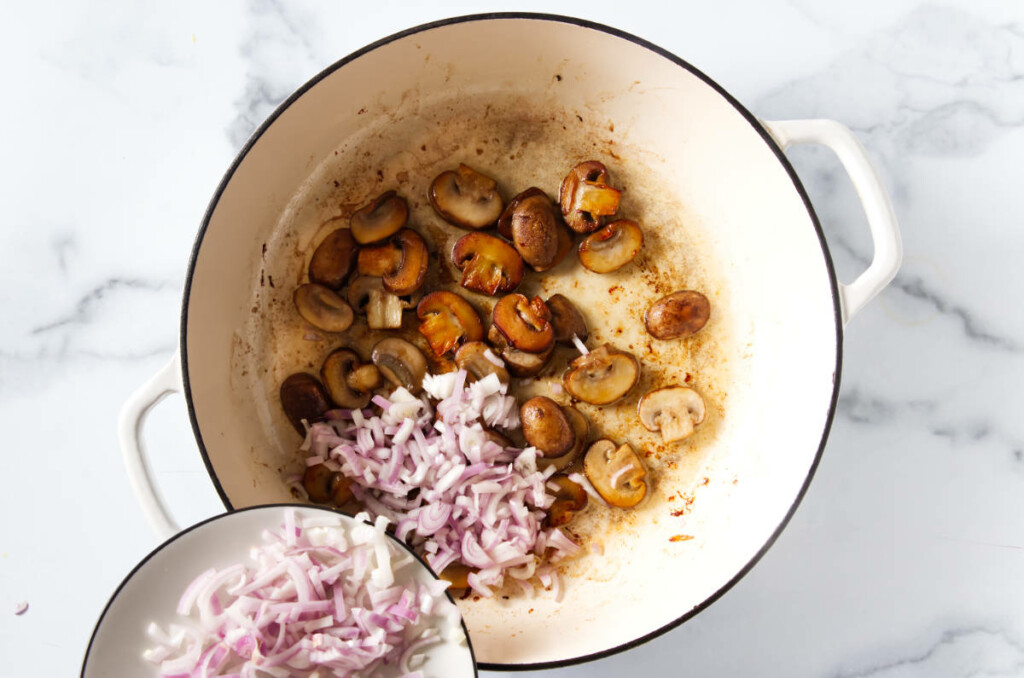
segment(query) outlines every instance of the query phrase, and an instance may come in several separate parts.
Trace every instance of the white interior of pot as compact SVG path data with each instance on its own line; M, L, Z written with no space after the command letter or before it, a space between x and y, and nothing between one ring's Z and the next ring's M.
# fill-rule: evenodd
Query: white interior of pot
M721 409L713 433L702 441L699 467L666 476L645 513L599 540L603 554L591 553L566 573L562 602L543 591L537 597L466 601L462 605L479 661L495 664L530 664L576 658L616 647L647 635L699 606L730 580L762 549L796 499L821 443L833 390L837 342L834 305L825 258L811 218L785 169L751 124L710 86L666 58L622 38L571 24L523 19L459 23L415 34L370 51L329 75L285 110L249 151L220 196L199 249L187 309L187 373L196 419L216 476L234 507L293 499L281 475L281 454L294 454L294 433L269 431L267 422L283 422L276 399L253 391L250 329L261 276L262 250L317 168L368 128L386 126L397 138L436 111L479 96L523 100L556 110L550 124L562 124L563 113L614 123L613 136L623 148L642 149L620 163L643 163L685 208L687 227L701 234L699 245L716 264L721 283L713 319L721 335L714 352L722 366L715 390ZM687 514L673 516L673 492L695 496ZM573 158L548 173L559 174L581 158ZM634 318L629 298L614 301ZM679 235L665 232L666 243Z

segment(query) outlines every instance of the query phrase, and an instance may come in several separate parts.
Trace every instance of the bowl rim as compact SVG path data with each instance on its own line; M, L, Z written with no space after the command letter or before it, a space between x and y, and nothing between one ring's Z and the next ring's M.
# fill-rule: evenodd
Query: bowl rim
M513 20L533 20L567 24L611 35L653 52L694 75L726 100L750 125L773 153L788 175L811 219L825 263L833 304L836 342L832 392L818 447L807 474L790 507L768 539L728 581L699 604L668 623L637 638L597 652L553 661L511 664L484 662L478 664L479 669L491 671L536 671L572 666L604 658L637 647L674 629L709 607L745 577L775 543L792 518L807 492L824 452L837 409L841 378L844 332L838 280L830 250L818 217L807 193L795 170L782 149L756 116L714 80L688 62L669 51L633 34L589 20L563 15L529 12L493 12L462 15L425 23L397 32L366 45L329 65L298 88L273 111L255 130L240 150L218 184L205 212L192 249L187 268L181 309L179 347L183 392L189 417L200 453L213 485L228 512L251 508L235 509L216 475L200 429L194 405L189 377L187 343L188 331L188 310L193 278L203 240L221 196L238 168L261 137L291 105L321 81L349 63L385 45L427 31L470 22Z
M354 521L354 517L330 506L285 502L281 503L264 504L226 511L207 518L184 529L165 540L146 555L128 572L108 599L92 631L83 659L80 678L86 678L85 673L97 634L112 605L129 582L148 562L174 542L188 534L208 524L234 515L251 511L273 509L294 509L302 511L323 511L333 513ZM390 541L405 550L428 571L435 580L440 580L437 574L433 572L428 563L407 544L388 533ZM460 621L473 664L474 676L478 678L481 665L477 662L471 639L464 617L460 613ZM453 605L458 606L447 588L444 594ZM370 525L368 521L355 521Z

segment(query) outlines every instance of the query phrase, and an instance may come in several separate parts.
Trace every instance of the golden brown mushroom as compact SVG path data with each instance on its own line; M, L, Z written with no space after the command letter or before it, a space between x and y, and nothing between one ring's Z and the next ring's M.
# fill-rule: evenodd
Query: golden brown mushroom
M450 583L452 589L466 589L468 586L468 575L476 570L461 563L455 562L446 567L438 576L441 579Z
M321 420L326 412L332 408L331 402L322 384L315 376L305 373L297 373L289 376L282 383L279 390L279 396L282 407L288 420L300 435L305 435L306 431L303 420L310 424Z
M428 250L422 237L416 232L410 229L402 229L384 243L362 248L358 254L357 270L361 276L380 277L384 288L399 296L408 295L416 291L422 284L426 274L428 262Z
M571 451L577 438L569 420L562 408L553 400L545 396L536 396L524 402L520 408L520 416L522 431L527 443L536 448L543 457L557 457Z
M502 213L503 202L495 181L461 163L456 170L448 170L437 176L431 184L428 194L430 203L441 218L458 227L476 230L485 228L493 224Z
M710 301L702 293L690 290L684 290L667 295L656 302L645 312L644 321L647 332L657 339L668 340L688 337L700 331L706 324L711 315Z
M661 431L663 439L667 444L684 439L692 434L696 426L700 425L705 420L706 410L704 400L696 390L682 386L671 386L649 392L638 402L638 416L642 424L650 431Z
M329 486L329 490L332 502L338 506L342 506L353 498L353 494L351 491L352 481L341 473L335 471L331 476Z
M487 339L498 353L511 375L522 378L536 376L548 364L554 349L554 343L545 351L541 353L530 353L519 350L512 346L493 324L488 331Z
M555 294L548 299L546 303L551 313L551 324L553 328L555 341L572 345L574 335L581 341L586 341L589 335L586 323L579 311L571 301L561 294Z
M367 406L372 396L372 391L381 385L381 375L374 364L363 364L358 355L350 349L340 348L328 355L321 368L321 380L331 399L337 406L349 409L361 409Z
M467 289L494 296L499 293L512 291L517 287L522 279L524 270L523 260L515 249L500 239L484 233L469 233L458 240L453 249L452 258L455 265L462 273L460 284Z
M351 326L354 319L353 311L349 304L331 289L315 283L300 285L293 294L293 302L298 312L302 318L315 327L326 332L338 333L343 332Z
M558 527L569 523L577 513L585 508L588 502L588 497L585 490L578 484L574 482L564 475L554 475L547 481L556 485L558 489L554 494L555 498L548 510L547 526L552 527Z
M463 298L453 293L445 291L436 291L424 296L417 307L417 316L422 322L418 329L427 340L436 356L441 356L454 349L458 344L470 341L480 341L483 337L483 325L475 309Z
M364 244L369 244L381 241L391 236L404 227L408 219L408 206L404 198L398 197L394 191L387 191L376 198L352 214L350 221L351 234L357 243Z
M567 392L575 399L597 405L606 405L614 402L627 394L638 381L640 373L639 363L631 354L619 351L607 344L578 357L570 363L570 368L563 377L563 384Z
M332 488L332 476L333 472L325 465L321 463L306 467L302 479L302 485L310 500L317 503L328 503L332 497L331 486Z
M540 188L532 187L518 195L507 205L498 222L499 233L512 242L524 261L537 271L544 271L550 269L560 261L559 254L563 238L569 238L554 203Z
M308 270L310 281L335 290L340 289L351 271L357 256L358 246L351 234L351 230L347 228L339 228L328 235L315 250L310 262Z
M385 378L396 387L402 387L414 394L418 394L422 387L422 382L427 370L426 358L420 350L410 342L397 337L388 337L377 342L372 351L371 360Z
M563 218L571 229L580 233L589 233L598 229L601 224L600 218L617 213L620 197L620 191L608 185L609 179L607 168L599 161L587 161L575 166L563 180L560 186L559 201Z
M647 491L646 470L641 459L627 443L618 446L610 440L603 439L596 442L588 449L584 461L584 474L597 492L608 504L621 508L629 508L638 504L645 496Z
M537 460L538 468L543 471L549 466L554 466L556 471L560 472L571 466L585 449L590 429L589 423L586 417L574 407L569 406L562 408L574 432L575 442L572 448L566 453L558 457L544 457Z
M492 323L514 348L530 353L542 353L550 349L554 342L554 331L550 323L551 315L550 310L540 297L529 299L521 294L511 294L500 299L494 307L492 315Z
M620 219L591 234L582 241L578 249L578 254L581 264L586 268L597 273L608 273L621 268L633 260L643 245L643 233L635 221Z
M470 381L482 379L491 374L495 374L501 383L507 385L511 379L502 359L495 354L487 344L481 341L471 341L462 345L455 353L455 362L459 369L465 370Z

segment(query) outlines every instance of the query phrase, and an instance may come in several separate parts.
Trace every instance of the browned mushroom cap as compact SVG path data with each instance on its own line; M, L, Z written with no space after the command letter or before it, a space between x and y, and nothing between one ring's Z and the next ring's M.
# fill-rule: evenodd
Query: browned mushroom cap
M563 384L566 390L575 399L597 405L606 405L616 401L628 393L639 379L640 369L638 361L631 354L619 351L607 344L577 358L570 363L570 368L563 377Z
M402 327L402 315L403 311L414 307L418 301L415 294L411 297L407 295L400 296L384 289L382 279L378 277L358 276L348 285L348 299L351 306L356 312L366 315L368 328L373 329L394 329Z
M471 382L482 379L491 374L495 375L502 384L508 384L510 379L509 374L501 358L496 355L487 344L481 341L472 341L462 345L455 353L455 362L459 369L465 370Z
M506 207L498 222L498 231L505 237L513 241L514 246L525 262L538 271L543 271L552 267L556 262L559 246L559 236L564 230L554 202L539 188L532 187L516 196Z
M331 399L340 407L351 409L360 409L366 407L372 397L372 390L380 385L380 374L374 365L363 365L358 355L350 349L342 348L334 351L326 358L321 368L321 379Z
M608 273L616 270L631 262L643 245L643 233L635 221L623 219L611 223L584 239L578 249L579 259L583 266L596 273Z
M384 243L361 249L358 255L357 270L361 276L381 277L384 288L396 295L407 295L417 290L422 284L426 274L428 262L428 250L422 237L416 232L410 229L401 229L397 234Z
M389 237L401 229L406 223L408 219L408 206L404 198L398 197L394 191L387 191L376 198L352 214L350 222L351 233L356 242L363 244L368 244L378 242Z
M663 439L667 444L690 437L696 427L704 421L706 410L704 401L698 392L691 388L680 386L671 386L648 392L638 403L638 416L642 424L650 431L661 431Z
M570 228L579 233L590 233L600 227L600 217L616 214L620 198L620 191L608 185L609 179L606 167L598 161L587 161L575 166L563 180L560 186L559 201L563 217Z
M556 471L560 472L571 466L583 451L586 446L590 428L589 423L585 416L574 407L569 406L562 408L574 432L575 440L573 447L566 453L558 457L538 459L538 468L542 471L552 465Z
M645 312L644 321L648 333L658 339L666 340L689 337L702 329L709 319L711 310L709 300L700 292L686 290L676 292L666 296L656 302Z
M546 396L536 396L523 403L520 409L520 417L523 434L529 444L534 447L545 457L556 457L569 451L575 443L575 433L566 415L556 402Z
M548 363L553 353L554 347L553 343L547 350L541 353L530 353L519 350L510 345L507 340L493 324L487 334L488 340L501 357L511 375L522 378L536 376Z
M329 288L316 284L306 284L298 287L293 294L293 302L302 318L315 327L326 332L340 333L348 329L354 320L354 315L352 309L346 301Z
M332 502L338 506L342 506L353 498L353 494L351 491L352 481L341 473L335 471L331 476L329 487Z
M507 292L515 289L522 279L524 270L523 260L515 249L500 239L484 233L469 233L458 240L453 248L452 257L455 266L462 271L461 284L464 288L494 296L501 292Z
M483 326L475 309L463 298L453 293L445 291L436 291L424 296L417 307L417 316L422 322L418 329L427 340L436 355L441 356L455 348L458 344L470 341L480 341L483 337Z
M552 315L551 322L554 332L555 341L567 344L573 344L573 335L585 342L589 335L587 326L581 314L571 301L561 294L556 294L548 299L546 303Z
M584 461L584 473L599 495L609 504L621 508L630 508L639 503L647 493L646 470L641 459L627 443L617 447L612 441L604 439L596 442L588 449Z
M284 380L280 386L279 395L282 407L288 420L300 435L305 435L306 431L303 424L303 420L310 424L321 420L326 412L332 407L328 396L322 384L315 376L305 373L297 373L291 375Z
M427 370L426 358L416 346L406 340L395 337L388 337L378 342L372 350L371 359L386 379L396 387L402 387L414 394L418 394L422 387L422 382Z
M500 299L494 307L492 315L492 323L514 348L531 353L542 353L550 348L554 341L554 331L550 322L551 312L540 297L535 297L531 300L521 294L511 294Z
M331 489L333 472L324 464L314 464L316 465L306 467L303 475L302 482L303 487L311 501L318 503L328 503L332 497Z
M428 192L430 203L441 218L456 226L469 229L483 229L494 223L501 215L503 202L495 181L461 163L456 170L448 170L437 176L432 183Z
M547 523L549 527L556 527L568 524L578 512L585 508L588 502L588 497L585 490L578 484L574 482L564 475L554 475L548 480L549 484L555 484L558 489L554 494L555 499L549 508Z
M320 244L315 251L310 261L308 272L310 281L336 290L342 287L345 280L351 271L356 259L358 248L349 228L340 228L329 234Z

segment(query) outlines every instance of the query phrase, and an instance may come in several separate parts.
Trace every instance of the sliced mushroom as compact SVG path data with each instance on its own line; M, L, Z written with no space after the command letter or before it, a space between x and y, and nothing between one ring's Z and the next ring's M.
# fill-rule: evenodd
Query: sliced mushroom
M579 311L571 301L561 294L556 294L545 301L551 313L551 324L553 328L555 341L572 345L574 335L581 341L586 341L589 335L586 323Z
M521 294L511 294L500 299L494 307L492 315L492 323L514 348L530 353L544 353L554 344L554 331L550 322L551 312L540 297L529 299Z
M557 263L560 241L560 232L567 236L554 202L539 188L532 187L516 196L506 207L498 222L498 231L506 238L510 239L525 262L538 271L545 271Z
M321 379L331 399L340 407L351 409L361 409L367 406L372 396L372 390L380 385L380 374L374 365L363 365L358 355L350 349L340 348L328 355L321 368Z
M439 578L450 583L452 589L464 589L468 588L468 574L477 571L461 563L456 562L447 566L442 572L438 574Z
M370 244L386 239L404 227L408 219L408 206L405 199L399 196L393 191L387 191L353 213L350 220L350 227L353 238L360 244Z
M361 249L359 253L357 268L360 275L381 277L384 288L393 293L400 296L413 293L422 285L426 274L429 254L424 240L417 232L410 229L402 229L385 243Z
M461 163L457 169L443 172L434 179L428 192L429 201L440 217L449 223L459 227L476 230L485 228L493 224L502 213L503 202L495 181Z
M583 488L564 475L554 475L548 480L549 484L554 483L558 488L554 494L555 498L550 507L547 522L548 527L558 527L569 523L577 513L585 508L588 502L588 496Z
M709 300L702 293L690 290L684 290L667 295L656 302L645 312L644 321L647 332L657 339L668 340L688 337L700 331L706 324L710 316L711 309Z
M608 504L621 508L629 508L635 506L643 499L647 492L646 469L641 459L627 443L617 446L611 440L603 439L596 442L588 449L584 461L584 474L599 494Z
M597 405L606 405L614 402L626 395L638 381L640 372L639 363L633 355L617 350L607 344L578 357L570 363L570 368L563 377L563 384L566 390L574 399Z
M422 322L418 329L427 340L436 356L441 356L454 349L458 344L470 341L480 341L483 337L483 327L479 316L474 308L463 298L453 293L445 291L435 291L423 297L417 307L417 316Z
M293 302L300 316L315 327L326 332L338 333L343 332L350 327L354 319L354 314L349 304L331 289L318 284L311 283L298 286L293 295Z
M310 261L308 272L310 281L336 290L342 287L354 264L357 256L358 246L348 228L340 228L330 233L320 244L316 249Z
M400 296L385 289L381 278L364 276L358 276L348 285L348 300L351 305L358 313L367 315L367 324L370 329L395 329L401 327L403 311L414 307L418 300L408 295Z
M496 237L482 233L469 233L458 240L453 248L452 257L454 264L462 273L461 284L464 288L494 296L501 292L508 292L515 289L522 279L524 270L523 260L513 247Z
M575 443L575 433L566 414L556 402L545 396L536 396L523 403L520 409L520 420L523 434L529 444L534 447L545 457L556 457L564 454L571 450Z
M590 428L587 418L574 407L569 406L562 408L574 432L575 440L573 447L566 453L558 457L546 457L538 459L538 468L542 471L552 465L558 473L572 465L583 451L586 446Z
M325 464L315 464L306 468L303 474L302 481L303 487L311 501L318 503L328 503L332 498L332 479L333 473Z
M510 345L507 339L492 325L487 334L488 340L501 357L511 375L522 378L536 376L548 363L553 353L554 347L553 343L547 350L541 353L530 353L519 350Z
M648 392L638 403L638 415L641 422L649 431L661 431L664 442L671 443L684 439L692 434L695 428L703 422L706 415L705 402L699 393L693 389L681 386L671 386Z
M491 374L495 374L501 383L507 385L510 379L509 374L501 358L496 355L487 344L481 341L472 341L462 345L455 353L455 362L459 369L465 370L471 381L479 380Z
M353 493L351 492L352 480L341 473L335 471L331 476L329 487L330 496L335 505L342 506L353 498Z
M310 424L321 420L326 412L332 408L329 397L322 384L315 376L305 373L297 373L289 376L282 383L279 390L279 396L283 410L290 423L300 435L305 435L306 431L303 420Z
M587 161L575 166L563 180L560 186L559 201L563 217L570 228L579 233L591 233L601 226L600 217L613 215L617 212L621 191L608 185L609 179L607 168L599 161Z
M378 342L372 350L371 359L385 378L396 387L402 387L414 394L418 394L422 388L423 379L427 371L426 359L422 352L414 345L406 340L395 337L388 337Z
M643 235L641 229L634 221L622 219L611 223L584 239L578 249L578 256L583 266L596 273L607 273L617 270L632 261L643 245Z

